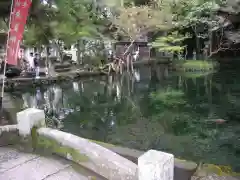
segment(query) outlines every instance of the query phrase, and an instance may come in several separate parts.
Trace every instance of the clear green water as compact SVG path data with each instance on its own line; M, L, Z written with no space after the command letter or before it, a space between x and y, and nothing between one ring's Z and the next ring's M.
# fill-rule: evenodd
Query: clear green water
M154 68L148 67L139 68L140 78L131 78L126 74L122 77L99 78L79 81L73 85L73 81L50 87L40 87L37 94L36 89L32 88L19 92L15 91L13 94L21 99L23 95L26 105L30 106L34 106L33 99L35 99L35 105L46 110L46 114L50 117L55 116L61 119L63 125L62 130L84 137L97 140L143 150L152 149L150 148L166 151L172 153L177 157L210 163L229 165L233 167L236 171L240 171L240 71L236 70L226 70L195 78L191 75L183 74L177 74L169 71L167 67L159 66ZM224 123L218 124L213 120L219 118L227 121ZM24 104L23 99L20 104Z

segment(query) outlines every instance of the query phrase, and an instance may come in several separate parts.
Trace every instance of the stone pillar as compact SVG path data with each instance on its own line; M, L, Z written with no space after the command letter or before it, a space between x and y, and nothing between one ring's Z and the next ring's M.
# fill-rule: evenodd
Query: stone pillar
M33 108L29 108L17 113L17 120L19 132L20 136L24 136L23 137L31 135L32 128L35 127L42 127L46 126L45 121L45 115L44 111L39 109Z
M22 150L31 152L32 150L36 149L37 143L37 136L36 129L33 128L45 127L46 126L45 119L45 115L44 111L39 109L33 108L29 108L17 113L17 120L18 124L17 125L20 137L20 147L18 147Z
M171 154L159 151L153 150L149 150L138 158L138 180L173 180L174 170L174 156Z

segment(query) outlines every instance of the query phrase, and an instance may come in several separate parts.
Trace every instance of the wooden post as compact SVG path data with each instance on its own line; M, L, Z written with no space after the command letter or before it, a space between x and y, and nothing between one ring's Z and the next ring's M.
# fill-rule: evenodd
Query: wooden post
M150 150L148 151L138 158L138 180L173 180L174 170L174 156L171 154L159 151L154 150Z

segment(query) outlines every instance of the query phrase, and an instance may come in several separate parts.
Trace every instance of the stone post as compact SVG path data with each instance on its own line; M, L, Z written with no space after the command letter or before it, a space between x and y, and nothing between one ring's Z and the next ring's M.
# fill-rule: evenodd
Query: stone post
M173 180L174 170L174 156L171 154L159 151L153 150L149 150L138 158L138 180Z
M17 125L19 132L20 137L21 135L21 144L20 144L25 150L29 150L29 147L32 151L32 148L35 148L35 143L34 139L36 135L36 128L34 132L34 128L44 127L46 126L45 119L45 115L44 111L39 109L33 108L29 108L17 113Z

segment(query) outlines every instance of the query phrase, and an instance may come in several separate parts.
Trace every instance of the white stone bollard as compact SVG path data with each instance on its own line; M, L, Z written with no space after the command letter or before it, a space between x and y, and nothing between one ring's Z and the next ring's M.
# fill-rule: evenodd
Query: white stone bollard
M159 151L153 150L149 150L138 158L138 180L173 180L174 176L174 156L171 154Z
M31 135L31 129L34 127L42 127L46 126L45 119L45 115L44 111L39 109L33 108L29 108L17 113L17 120L18 124L19 134L24 137Z

